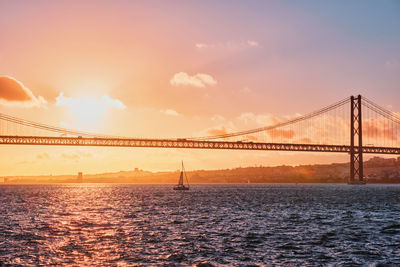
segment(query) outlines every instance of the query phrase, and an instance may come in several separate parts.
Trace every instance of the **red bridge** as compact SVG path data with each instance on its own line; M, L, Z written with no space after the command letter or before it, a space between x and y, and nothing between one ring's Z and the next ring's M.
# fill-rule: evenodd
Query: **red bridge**
M390 111L359 95L360 96L348 98L314 112L272 125L260 128L220 135L184 138L171 138L167 139L153 138L140 138L120 137L96 134L72 130L29 121L3 114L0 114L0 144L19 145L97 146L130 147L178 148L195 149L224 149L247 150L264 150L350 153L350 178L349 183L356 184L364 183L363 170L363 153L388 154L400 154L400 116L396 113ZM28 129L32 130L35 134L26 134Z

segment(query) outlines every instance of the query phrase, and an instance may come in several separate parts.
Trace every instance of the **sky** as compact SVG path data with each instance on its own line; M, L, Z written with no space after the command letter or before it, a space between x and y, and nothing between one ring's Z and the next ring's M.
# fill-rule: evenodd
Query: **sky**
M0 0L0 112L29 120L78 130L122 136L167 138L206 135L214 130L228 129L235 131L265 126L271 117L285 118L307 113L353 95L361 94L394 111L400 110L400 1L395 1L164 1L10 1ZM283 152L241 151L221 151L166 149L13 146L0 146L0 175L87 173L126 170L137 168L156 171L178 169L182 158L189 169L219 169L260 165L264 166L338 162L349 161L347 155Z

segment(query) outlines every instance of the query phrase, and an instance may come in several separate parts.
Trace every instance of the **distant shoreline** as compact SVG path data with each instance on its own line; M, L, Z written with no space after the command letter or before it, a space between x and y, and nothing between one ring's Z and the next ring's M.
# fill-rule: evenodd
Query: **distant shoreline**
M349 179L349 163L334 163L330 164L323 164L290 166L284 165L272 167L257 166L253 167L242 167L230 169L208 170L198 170L186 171L188 179L190 184L302 184L345 184ZM0 184L54 184L89 183L143 184L177 184L180 171L158 172L147 171L136 168L134 170L102 173L98 174L87 174L79 172L75 175L55 175L27 176L0 176ZM364 162L364 173L367 184L400 184L400 157L396 158L385 158L375 157Z

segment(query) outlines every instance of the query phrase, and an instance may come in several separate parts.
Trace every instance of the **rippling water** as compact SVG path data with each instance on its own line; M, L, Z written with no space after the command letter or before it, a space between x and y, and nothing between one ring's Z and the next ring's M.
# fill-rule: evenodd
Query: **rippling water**
M16 265L154 265L202 265L273 265L382 264L400 265L400 186L299 185L222 185L193 186L189 192L175 192L170 186L81 184L77 185L0 186L0 263Z

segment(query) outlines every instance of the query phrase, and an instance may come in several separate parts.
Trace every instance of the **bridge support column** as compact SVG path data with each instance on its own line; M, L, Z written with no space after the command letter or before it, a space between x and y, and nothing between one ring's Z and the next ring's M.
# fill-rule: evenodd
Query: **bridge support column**
M351 96L351 108L350 139L350 178L348 182L350 184L365 184L363 173L363 162L362 139L362 112L361 95L356 96L358 97Z

